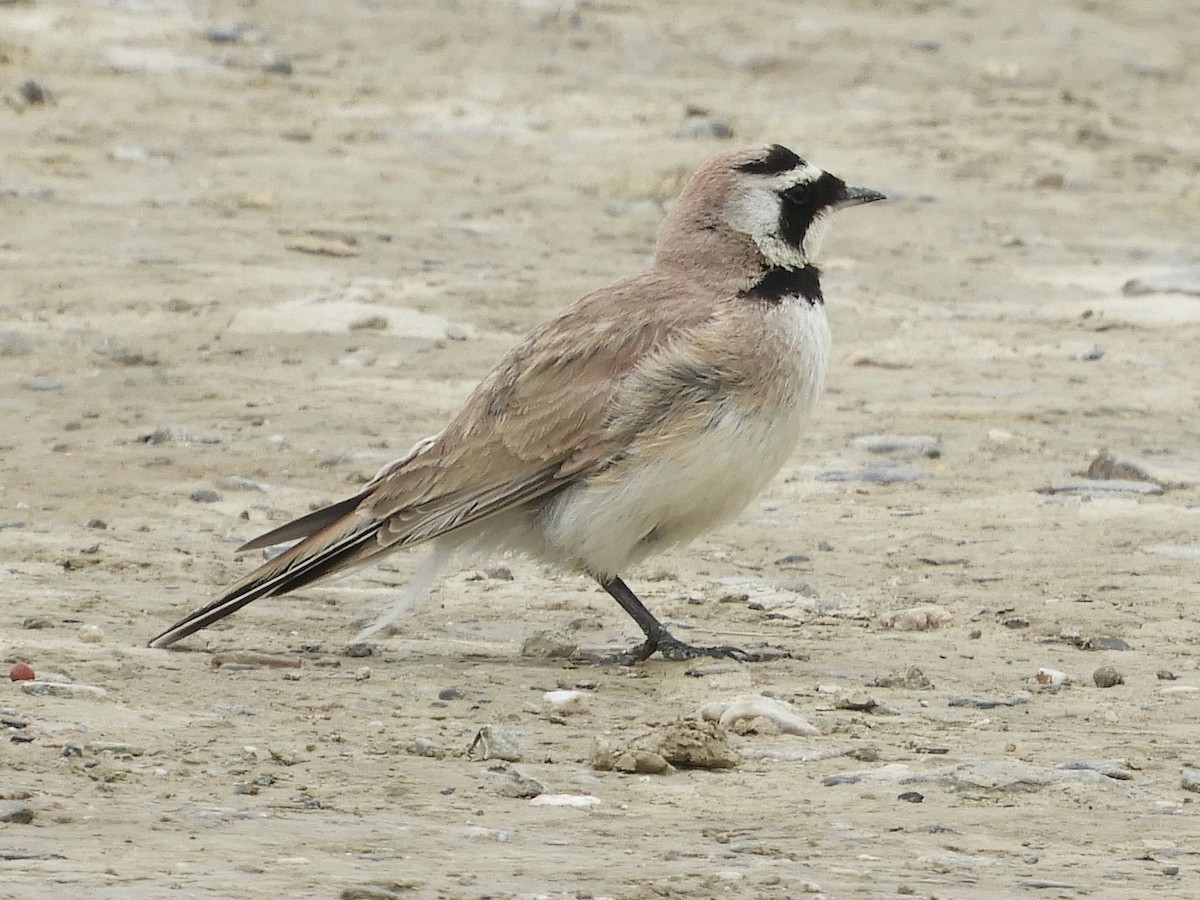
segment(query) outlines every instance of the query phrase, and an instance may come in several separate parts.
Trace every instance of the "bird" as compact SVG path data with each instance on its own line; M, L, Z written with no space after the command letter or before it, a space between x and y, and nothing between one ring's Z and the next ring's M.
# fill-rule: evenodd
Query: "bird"
M648 270L588 294L514 346L478 385L444 428L380 470L359 492L248 541L238 552L296 542L155 637L148 646L165 648L260 598L286 593L417 544L433 542L431 562L416 580L424 590L455 551L515 552L595 580L637 624L645 639L611 659L633 665L657 653L668 661L710 657L752 660L760 656L730 645L692 646L674 636L621 578L629 567L735 517L779 470L797 446L804 421L823 389L829 361L830 333L816 260L834 211L886 199L879 191L849 185L778 143L726 149L699 167L666 212ZM363 635L398 617L400 606Z

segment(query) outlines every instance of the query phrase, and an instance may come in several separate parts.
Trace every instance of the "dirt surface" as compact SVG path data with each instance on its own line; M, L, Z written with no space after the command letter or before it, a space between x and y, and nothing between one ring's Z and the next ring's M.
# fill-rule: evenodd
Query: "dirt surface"
M0 410L0 655L77 685L46 696L3 681L0 897L1200 897L1197 752L1200 522L1200 300L1191 266L1200 263L1200 41L1194 0L771 3L227 1L0 2ZM779 661L598 667L522 654L526 639L548 630L589 651L615 650L636 641L634 626L594 585L514 559L456 570L366 658L343 655L360 626L385 609L420 561L418 552L337 583L258 603L167 653L143 643L255 563L234 553L238 543L318 503L337 499L442 422L508 345L582 293L645 266L664 207L689 171L725 145L777 141L892 201L842 214L828 243L825 286L836 341L829 390L789 465L739 521L627 577L682 638L786 649ZM769 717L693 726L679 719L767 692L822 732L783 735ZM1133 460L1092 470L1122 481L1081 481L1102 448ZM1074 685L1037 684L1038 668L1063 670ZM300 667L258 666L243 650L273 654ZM1124 683L1099 689L1092 672L1113 665Z

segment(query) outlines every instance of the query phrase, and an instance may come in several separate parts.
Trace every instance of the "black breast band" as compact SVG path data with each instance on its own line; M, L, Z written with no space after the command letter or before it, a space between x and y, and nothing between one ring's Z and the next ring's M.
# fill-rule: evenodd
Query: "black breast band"
M823 300L819 280L820 270L811 264L801 268L793 269L781 267L774 267L767 270L756 284L739 295L743 298L773 304L779 303L784 297L802 297L811 305L822 304Z

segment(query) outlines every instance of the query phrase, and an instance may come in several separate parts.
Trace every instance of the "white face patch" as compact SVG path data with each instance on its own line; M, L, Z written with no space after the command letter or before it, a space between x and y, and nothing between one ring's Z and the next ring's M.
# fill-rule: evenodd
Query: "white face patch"
M830 211L828 210L816 216L806 231L802 246L802 255L806 261L814 261L819 254L829 230L831 223Z
M735 183L726 207L726 220L731 227L752 237L769 264L789 268L802 268L814 260L828 227L827 216L821 215L810 227L800 247L788 243L780 233L781 193L799 184L814 182L824 174L823 170L807 164L777 175L765 176L750 173L735 175Z

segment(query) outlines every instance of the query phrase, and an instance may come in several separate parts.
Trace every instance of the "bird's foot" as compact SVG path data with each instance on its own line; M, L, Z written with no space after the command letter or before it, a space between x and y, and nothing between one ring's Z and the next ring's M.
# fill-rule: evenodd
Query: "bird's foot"
M685 643L668 634L659 640L657 650L664 659L675 661L681 661L704 657L734 660L744 662L753 662L760 661L764 658L762 654L748 652L732 645L724 645L708 647L696 646Z
M696 646L685 643L664 630L661 634L647 640L626 651L597 660L599 665L631 665L644 661L657 652L666 660L675 661L684 661L704 657L728 659L744 662L756 662L774 658L773 654L752 653L730 645L708 647Z

